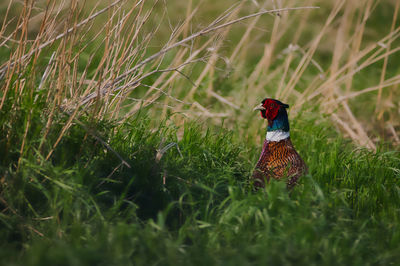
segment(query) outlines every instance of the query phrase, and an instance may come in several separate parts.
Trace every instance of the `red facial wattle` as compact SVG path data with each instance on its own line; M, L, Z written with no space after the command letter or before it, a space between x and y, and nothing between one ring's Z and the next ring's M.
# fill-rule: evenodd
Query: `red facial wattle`
M272 126L274 120L276 120L279 114L281 109L283 109L283 110L287 117L287 115L285 109L285 108L289 108L289 105L283 103L278 100L267 98L266 98L261 102L262 103L258 105L252 110L259 110L260 112L261 117L268 120L269 127L270 126Z
M262 118L266 119L267 118L266 114L266 110L260 110L260 114Z
M262 102L262 106L266 109L265 110L261 110L261 115L263 118L268 120L269 125L272 125L273 120L275 119L278 114L280 107L280 105L273 100L271 99L266 99Z

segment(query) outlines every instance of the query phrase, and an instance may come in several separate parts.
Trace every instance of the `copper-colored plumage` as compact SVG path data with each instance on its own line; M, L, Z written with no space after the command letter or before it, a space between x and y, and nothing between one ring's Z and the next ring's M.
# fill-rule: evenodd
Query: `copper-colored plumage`
M299 178L307 172L307 168L304 162L300 156L296 151L289 137L288 138L277 142L265 140L264 142L263 149L255 169L253 173L254 183L256 187L264 187L264 179L268 182L271 178L280 179L284 177L288 177L287 184L288 188L292 188L297 182Z

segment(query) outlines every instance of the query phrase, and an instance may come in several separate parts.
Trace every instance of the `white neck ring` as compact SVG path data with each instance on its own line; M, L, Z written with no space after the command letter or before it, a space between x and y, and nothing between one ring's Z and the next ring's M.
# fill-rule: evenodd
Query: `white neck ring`
M289 138L290 134L289 132L286 132L282 130L275 130L273 131L268 131L266 135L266 140L269 141L276 142Z

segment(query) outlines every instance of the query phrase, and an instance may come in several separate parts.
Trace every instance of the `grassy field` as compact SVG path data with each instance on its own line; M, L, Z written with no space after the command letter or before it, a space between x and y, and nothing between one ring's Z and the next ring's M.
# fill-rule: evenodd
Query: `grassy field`
M400 263L400 139L400 70L398 66L400 45L399 1L317 1L122 1L32 1L1 1L0 63L0 265L206 265L396 265ZM265 136L266 123L251 109L265 97L277 98L290 105L291 136L295 146L308 165L310 173L302 178L299 185L289 192L283 182L271 182L265 190L254 192L250 178Z

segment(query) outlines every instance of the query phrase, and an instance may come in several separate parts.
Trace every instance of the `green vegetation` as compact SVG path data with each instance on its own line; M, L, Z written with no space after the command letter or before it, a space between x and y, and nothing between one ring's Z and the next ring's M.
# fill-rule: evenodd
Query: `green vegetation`
M225 15L213 27L259 11L258 1L241 2L232 9L219 2L212 8L204 2L197 11L197 1L182 4L179 0L167 7L161 1L154 5L151 1L122 2L110 7L108 1L91 10L91 1L84 7L73 0L65 7L41 1L11 4L12 8L0 3L0 14L4 14L0 45L0 265L355 265L396 265L400 263L400 154L396 145L398 138L398 98L399 70L396 64L400 27L390 25L396 18L400 3L367 1L362 2L308 1L322 8L292 11L252 18L197 37L164 53L160 46L169 47L201 30L225 10ZM285 182L271 182L265 190L253 191L250 177L260 151L266 125L250 108L266 96L279 98L290 104L291 137L296 148L308 164L309 172L292 191L287 191ZM273 9L269 0L264 8ZM389 25L384 31L379 28L383 25ZM145 59L158 54L152 61Z
M25 265L51 264L64 265L81 265L200 264L293 264L387 264L399 262L400 249L399 207L400 203L399 174L399 153L355 150L339 138L328 138L332 133L327 124L313 126L313 120L294 124L293 137L300 152L306 158L310 172L291 193L287 192L285 184L281 182L272 182L265 191L253 192L247 181L260 148L253 145L244 145L239 135L222 129L205 130L195 124L186 124L182 140L177 140L175 127L162 125L157 131L151 132L148 119L138 115L114 132L111 125L101 127L116 151L130 164L131 168L119 165L119 159L89 137L85 138L86 132L77 125L71 128L71 134L62 141L52 162L24 159L19 171L5 169L2 186L2 204L7 210L1 214L2 232L1 256L3 261ZM156 149L161 144L178 143L163 154L157 163Z

